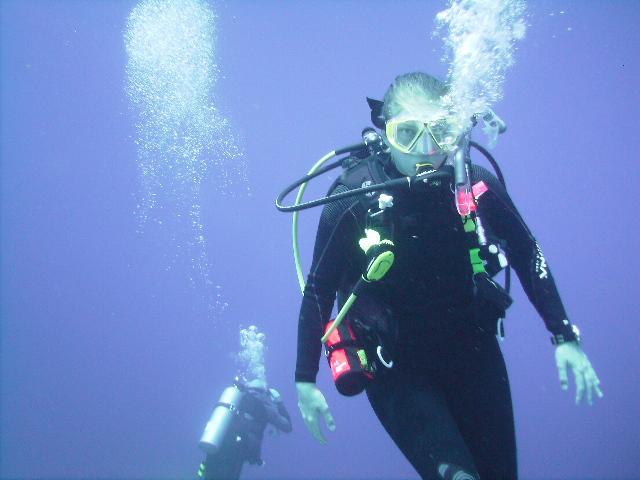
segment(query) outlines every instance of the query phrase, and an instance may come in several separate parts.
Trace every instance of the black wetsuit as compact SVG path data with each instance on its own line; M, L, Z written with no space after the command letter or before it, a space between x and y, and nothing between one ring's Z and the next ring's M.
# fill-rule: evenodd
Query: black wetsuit
M469 256L469 246L448 180L417 190L394 190L391 211L395 219L395 263L382 281L370 285L368 293L358 298L348 316L361 319L385 317L398 330L391 348L395 364L392 369L379 368L373 383L366 390L374 411L393 440L423 478L453 478L457 467L472 476L459 478L510 479L517 477L515 437L510 391L504 362L495 336L497 320L504 314L504 308L478 296ZM339 303L345 299L366 266L366 258L357 241L364 236L366 205L355 196L325 206L319 223L312 264L305 290L299 319L296 381L316 382L323 329L329 320L337 292ZM505 252L529 298L553 334L561 334L570 341L574 336L548 266L537 243L501 184L485 169L475 166L471 170L472 184L482 180L490 189L478 199L478 212L488 233L505 241ZM385 172L390 176L401 176L388 162ZM350 189L339 182L331 194ZM368 179L361 173L356 185Z
M287 433L292 430L290 417L281 399L275 400L268 390L253 388L247 388L241 402L238 415L220 450L214 454L208 454L205 461L201 467L202 476L207 480L234 480L239 478L244 462L256 465L262 465L261 452L261 446L265 429L268 424L272 424L277 430Z

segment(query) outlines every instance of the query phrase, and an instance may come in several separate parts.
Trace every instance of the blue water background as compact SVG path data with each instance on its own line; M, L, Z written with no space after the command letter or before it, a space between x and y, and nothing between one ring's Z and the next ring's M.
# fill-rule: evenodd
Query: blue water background
M290 216L277 212L272 204L277 193L329 150L355 142L370 116L364 96L381 97L395 74L418 69L444 76L440 42L430 39L435 14L445 2L329 1L325 2L243 1L213 4L219 13L220 104L243 139L252 195L223 196L205 185L202 204L213 282L220 285L229 307L222 315L233 328L220 328L208 314L206 292L189 282L189 257L175 253L170 231L156 226L140 236L135 209L139 187L133 118L125 92L124 27L135 1L66 1L2 0L2 14L1 409L0 477L5 478L189 478L202 458L195 444L218 396L233 376L238 325L258 324L268 335L267 376L282 394L293 418L294 433L264 440L265 467L245 469L246 478L418 478L375 419L364 396L348 400L337 395L324 363L318 381L335 415L337 429L325 447L315 443L298 415L293 377L299 292L290 253ZM517 63L507 75L504 100L495 107L510 127L494 151L504 171L512 197L542 245L571 318L582 328L586 349L601 378L606 397L591 408L573 405L573 394L560 391L551 345L543 324L516 281L504 346L513 392L522 479L631 479L640 476L638 281L639 230L637 226L640 5L637 1L561 1L530 1L530 28L516 55ZM301 216L301 247L308 267L319 213L319 209ZM323 195L330 182L328 178L311 186L309 195Z

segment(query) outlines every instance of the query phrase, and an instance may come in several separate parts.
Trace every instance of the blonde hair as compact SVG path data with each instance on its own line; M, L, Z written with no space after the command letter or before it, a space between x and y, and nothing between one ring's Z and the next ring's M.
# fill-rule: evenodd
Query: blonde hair
M432 76L422 72L414 72L397 76L386 92L384 98L383 114L386 121L404 110L409 110L419 107L431 107L435 104L439 103L443 97L449 93L449 87L442 81Z

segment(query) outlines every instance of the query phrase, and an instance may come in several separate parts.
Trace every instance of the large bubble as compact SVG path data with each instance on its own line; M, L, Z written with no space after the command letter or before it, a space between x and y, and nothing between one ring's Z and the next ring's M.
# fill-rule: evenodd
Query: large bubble
M205 181L207 188L214 187L220 195L248 190L245 161L237 137L232 130L229 121L216 105L214 89L220 74L216 60L216 14L205 2L198 0L143 0L130 12L124 37L128 57L126 90L136 115L136 140L141 191L138 208L141 230L151 222L163 226L171 232L177 258L185 256L189 258L193 268L192 282L205 284L213 311L221 311L226 306L221 298L220 287L214 287L207 255L207 248L201 216L201 190Z
M451 87L448 102L455 112L459 123L467 129L471 126L471 117L475 114L485 112L502 98L506 71L513 65L516 42L524 37L526 30L524 0L449 0L449 8L436 15L437 28L435 33L442 36L445 47L444 61L449 63L448 82Z
M237 355L237 361L239 369L239 375L248 382L258 382L263 385L267 385L266 378L265 359L264 359L266 347L265 343L266 339L265 334L260 332L257 326L249 326L248 328L240 330L240 350Z

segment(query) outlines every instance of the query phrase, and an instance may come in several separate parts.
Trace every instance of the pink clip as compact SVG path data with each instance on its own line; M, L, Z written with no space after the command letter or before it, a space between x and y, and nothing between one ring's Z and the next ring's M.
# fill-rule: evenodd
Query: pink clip
M483 194L489 190L485 183L481 181L477 183L472 187L473 196L477 199Z

